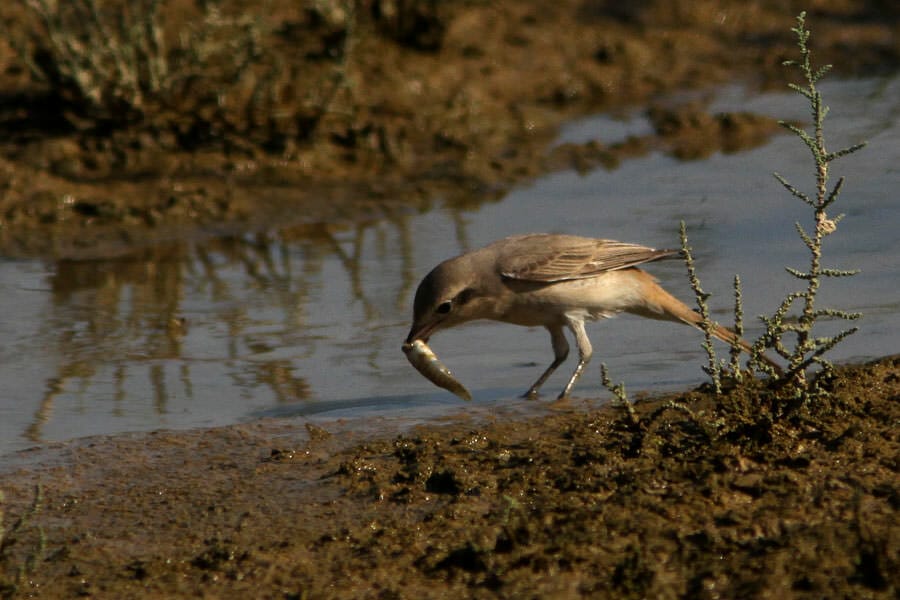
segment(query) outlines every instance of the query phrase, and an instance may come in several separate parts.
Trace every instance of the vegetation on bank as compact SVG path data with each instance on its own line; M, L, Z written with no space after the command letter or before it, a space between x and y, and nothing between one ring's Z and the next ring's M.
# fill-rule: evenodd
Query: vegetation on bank
M813 230L810 234L799 221L794 227L810 255L807 270L785 267L789 274L804 283L805 288L788 294L772 315L759 317L766 327L763 333L753 344L748 366L751 375L758 372L770 377L769 389L785 404L777 408L776 415L827 397L826 382L833 376L834 366L825 355L845 338L858 330L855 326L830 335L818 334L824 320L856 321L862 314L833 308L823 308L817 305L818 292L825 279L850 277L859 271L825 267L822 263L824 239L835 232L844 215L829 216L828 211L843 189L844 177L840 177L829 190L830 162L862 149L865 142L835 151L828 151L823 123L828 111L817 85L832 65L813 66L805 12L797 16L797 25L791 31L797 36L800 60L786 60L783 65L797 68L803 77L803 84L789 83L789 87L808 100L812 122L812 131L808 132L797 124L780 121L781 125L799 138L812 154L814 194L803 192L776 172L775 177L792 196L802 201L812 209ZM703 346L708 358L708 365L704 367L716 394L722 394L724 377L740 384L744 377L739 363L740 347L736 342L732 347L730 364L718 359L712 342L709 297L703 290L696 272L683 220L680 227L681 245L689 278L703 322L704 338ZM743 302L739 275L734 278L734 332L743 336ZM762 356L767 351L774 351L788 363L785 371L781 372ZM812 367L818 367L814 373L809 372ZM800 303L799 311L793 310Z
M354 38L355 1L309 3L306 18L312 33L326 41L315 59L308 62L308 72L297 72L283 54L290 34L274 30L263 9L245 9L216 0L198 3L158 0L141 0L134 2L15 0L23 27L5 32L31 78L44 89L47 104L58 109L58 125L103 136L129 127L148 131L167 147L189 149L211 144L235 147L252 144L277 152L288 140L309 139L322 116L331 109L337 92L346 86L346 67Z

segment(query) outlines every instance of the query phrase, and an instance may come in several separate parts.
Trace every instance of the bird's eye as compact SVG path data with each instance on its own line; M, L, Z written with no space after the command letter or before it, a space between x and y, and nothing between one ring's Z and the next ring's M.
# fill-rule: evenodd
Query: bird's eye
M437 306L436 312L440 314L445 314L449 313L452 307L451 301L446 301Z

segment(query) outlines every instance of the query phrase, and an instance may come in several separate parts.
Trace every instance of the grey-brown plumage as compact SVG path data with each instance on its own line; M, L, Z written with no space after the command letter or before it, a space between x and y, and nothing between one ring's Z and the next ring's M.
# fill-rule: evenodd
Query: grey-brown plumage
M594 277L601 273L635 266L679 253L679 250L658 250L638 245L611 240L587 238L569 235L547 234L528 234L504 239L494 243L483 250L494 249L497 255L497 269L502 276L512 279L530 281L553 282Z
M611 317L626 312L650 318L680 322L699 328L700 316L660 287L653 278L636 266L678 254L678 250L660 250L629 243L567 235L537 233L504 238L483 248L443 261L422 280L415 295L413 323L406 341L407 346L416 340L426 341L437 331L478 319L487 319L527 326L543 326L549 331L555 358L525 395L535 397L543 383L568 356L569 346L564 334L565 327L572 331L579 354L578 364L559 397L568 396L592 355L592 347L584 328L585 321ZM715 325L712 334L725 342L736 343L749 352L749 345L726 329Z

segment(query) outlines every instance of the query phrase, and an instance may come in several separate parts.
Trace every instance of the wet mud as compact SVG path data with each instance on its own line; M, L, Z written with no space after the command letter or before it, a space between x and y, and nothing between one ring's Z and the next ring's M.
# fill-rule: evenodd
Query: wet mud
M617 598L821 597L894 598L900 588L900 529L898 523L900 358L841 370L821 404L783 409L763 387L743 387L719 399L702 390L637 404L635 416L616 408L555 407L539 419L493 419L474 410L468 420L371 437L338 424L322 427L289 421L265 421L214 430L92 438L19 454L0 475L0 595L14 597L197 597L316 598L602 597ZM334 99L308 113L308 96L280 94L266 121L250 110L220 115L227 135L187 136L170 110L102 127L29 78L10 46L0 45L0 250L6 255L104 259L164 241L297 224L353 222L430 208L441 202L467 207L496 200L511 186L552 170L611 168L631 157L659 150L685 160L754 146L779 130L772 120L752 114L709 114L701 98L678 103L670 94L736 80L760 87L784 84L781 62L796 53L790 30L797 11L808 7L816 56L851 77L898 67L900 13L893 2L816 1L809 7L780 2L560 2L550 12L542 2L361 2L355 19L296 9L296 3L272 3L271 45L290 49L280 88L311 89L337 66L344 77ZM644 137L553 146L558 126L574 116L638 107L646 111L655 130ZM21 5L6 3L0 13L8 31L22 19Z
M0 23L10 35L0 46L0 249L5 254L77 258L109 256L170 239L287 224L351 221L426 209L438 202L473 206L494 200L513 185L554 169L612 168L628 158L658 149L687 160L758 145L779 129L772 120L754 115L708 114L703 99L681 104L669 95L738 79L756 87L784 86L786 72L781 63L796 53L790 28L800 8L809 8L816 56L849 76L894 69L900 61L897 8L890 2L818 2L811 8L772 2L704 2L681 6L662 1L627 4L573 0L555 4L551 11L542 2L359 2L353 11L285 1L270 2L263 20L256 23L255 70L234 74L239 83L229 87L215 79L217 64L209 64L209 90L201 83L161 98L169 104L132 103L132 112L102 106L53 78L66 62L44 67L43 82L25 64L44 64L54 48L40 46L43 25L18 1L0 7ZM557 126L576 116L646 106L655 132L610 144L600 141L554 148ZM193 2L171 0L158 20L169 37L186 36L183 23L199 19ZM246 5L222 1L217 23L241 23ZM75 13L69 25L83 23Z
M326 427L278 420L206 431L116 436L63 445L36 459L41 466L23 466L2 475L8 536L3 551L6 581L16 580L16 567L25 567L13 595L47 598L104 597L406 598L523 597L659 598L800 597L893 598L900 587L899 473L900 357L843 369L827 384L829 397L813 406L788 408L761 387L732 389L719 398L703 390L636 403L634 413L610 406L586 411L576 400L539 418L504 419L481 412L454 423L415 427L396 434L362 438L338 422Z

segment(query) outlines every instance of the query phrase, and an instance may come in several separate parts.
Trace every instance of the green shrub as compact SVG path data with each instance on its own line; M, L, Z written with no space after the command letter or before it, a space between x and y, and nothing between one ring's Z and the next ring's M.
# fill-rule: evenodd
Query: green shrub
M310 137L321 117L330 110L336 91L346 88L346 68L355 14L352 1L332 3L333 7L344 7L340 22L323 22L316 31L306 31L295 40L271 30L265 4L234 13L225 11L217 0L189 4L163 0L17 0L22 26L4 33L30 74L73 128L105 136L118 129L137 128L152 132L168 146L190 148L211 143L240 148L250 144L280 153L293 142ZM296 63L286 53L330 43L319 59ZM301 73L295 63L304 65Z
M829 166L832 161L863 148L865 142L836 151L827 151L824 133L824 121L829 109L823 102L817 83L830 69L830 64L815 69L811 63L811 54L808 44L810 33L805 26L805 12L797 16L797 26L791 30L796 34L801 57L799 61L786 61L784 65L799 68L804 80L802 84L789 84L791 88L806 98L810 105L813 131L809 132L799 126L782 121L781 125L795 134L809 149L813 159L816 191L810 195L797 188L779 174L774 175L791 195L807 204L812 209L813 228L810 233L799 221L795 225L798 234L809 251L809 263L805 270L787 267L789 273L804 284L804 288L788 294L773 315L760 317L766 325L766 331L754 346L759 351L770 347L788 361L788 370L781 378L801 397L808 399L816 391L808 376L808 369L819 364L827 373L833 366L824 355L842 340L856 331L855 326L831 336L818 336L812 331L822 317L853 321L860 318L861 314L830 308L821 308L816 304L819 288L824 278L853 276L857 271L831 268L822 266L822 252L824 239L835 231L844 214L829 217L827 210L838 198L845 180L841 176L829 190ZM770 372L770 368L756 360L754 364L760 369ZM792 309L799 302L799 314L791 314ZM785 339L790 334L794 340Z

